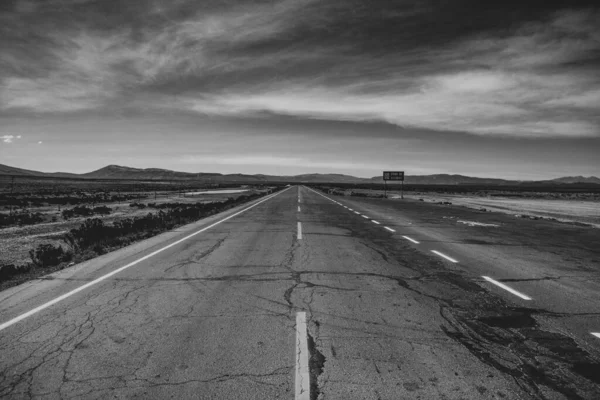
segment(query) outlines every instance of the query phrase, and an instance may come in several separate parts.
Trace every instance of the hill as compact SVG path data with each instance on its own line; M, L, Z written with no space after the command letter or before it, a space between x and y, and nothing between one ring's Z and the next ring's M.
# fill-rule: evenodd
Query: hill
M522 181L507 180L492 178L484 178L472 177L454 174L455 175L443 174L436 174L432 175L407 175L405 178L405 184L425 184L429 185L433 184L446 185L471 184L503 185L515 185L520 183ZM374 182L381 183L383 182L382 175L370 179Z
M600 184L600 178L593 176L586 177L580 176L570 176L566 177L563 177L554 179L548 182L563 183L569 183L567 184L576 183L585 183Z
M0 176L4 175L15 176L21 176L44 177L71 178L76 178L81 176L76 174L61 172L47 173L36 171L18 168L0 164Z
M151 180L195 179L208 179L222 176L222 174L214 173L197 173L179 172L170 170L155 168L149 168L143 169L114 165L110 165L88 173L80 174L80 177L96 179L128 179Z
M54 177L59 178L130 180L156 180L160 181L181 180L197 180L211 182L235 182L256 183L277 182L300 183L383 183L382 177L362 178L341 174L320 174L316 173L291 176L279 176L258 174L254 175L239 174L201 173L182 172L156 168L148 168L142 169L116 165L110 165L88 173L78 174L59 172L48 173L18 168L0 164L0 176ZM558 185L582 183L589 184L600 184L600 178L592 176L588 177L579 176L565 177L542 181L523 181L473 177L454 174L436 174L432 175L406 175L405 184L436 185L467 185L471 184L488 185L518 185L541 184Z

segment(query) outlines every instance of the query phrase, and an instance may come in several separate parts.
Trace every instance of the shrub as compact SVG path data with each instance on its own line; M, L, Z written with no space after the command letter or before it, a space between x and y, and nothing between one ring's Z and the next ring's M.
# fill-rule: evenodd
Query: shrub
M72 252L66 251L59 245L55 247L51 244L41 244L34 250L33 248L29 253L31 258L34 264L41 267L54 266L66 261L70 261L72 257Z
M6 265L0 266L0 282L10 279L13 276L19 273L19 268L12 264L8 264L10 265Z
M13 225L29 225L38 223L43 222L44 219L42 214L38 212L34 213L29 212L25 211L14 213L12 215L0 214L0 225L1 227Z
M112 211L110 207L104 206L100 206L93 208L94 209L84 206L77 206L72 209L67 209L62 211L62 215L64 219L68 219L75 216L90 216L95 214L108 215Z

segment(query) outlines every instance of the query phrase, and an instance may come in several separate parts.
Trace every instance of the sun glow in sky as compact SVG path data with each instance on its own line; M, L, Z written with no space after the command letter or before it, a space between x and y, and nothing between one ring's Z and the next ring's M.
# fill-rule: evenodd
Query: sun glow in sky
M413 174L448 173L521 179L541 179L569 175L600 175L600 8L595 1L459 0L447 1L327 0L215 1L169 0L15 0L0 3L0 164L43 171L88 172L112 163L142 168L154 167L194 172L293 174L316 172L350 174L366 177L378 175L382 169L402 169Z

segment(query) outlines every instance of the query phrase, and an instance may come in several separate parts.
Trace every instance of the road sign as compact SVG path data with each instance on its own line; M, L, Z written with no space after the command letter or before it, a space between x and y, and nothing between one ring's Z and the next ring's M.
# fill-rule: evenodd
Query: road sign
M393 181L404 181L404 171L384 171L383 174L383 180L386 181L390 180Z

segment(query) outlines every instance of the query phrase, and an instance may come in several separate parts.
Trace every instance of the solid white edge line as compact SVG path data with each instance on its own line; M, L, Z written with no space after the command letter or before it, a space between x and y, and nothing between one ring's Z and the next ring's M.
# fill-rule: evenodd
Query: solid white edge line
M506 285L491 278L487 276L482 276L485 280L509 292L525 300L533 300L530 297L517 291Z
M0 331L1 331L65 299L116 274L158 254L198 234L203 232L244 212L288 190L289 188L269 196L250 206L210 225L180 239L145 256L85 284L62 295L39 306L6 322L0 324Z
M296 339L295 392L295 400L310 400L310 386L309 363L307 333L306 312L298 312L296 315Z
M596 332L591 332L592 335L598 338L600 338L600 333Z
M302 226L301 222L298 222L297 225L297 238L298 240L302 239Z
M385 229L391 232L396 232L395 230L386 226L384 226Z
M380 223L378 221L374 220L372 220L372 222L379 225Z
M417 244L421 243L407 236L401 236L404 238L416 244Z
M458 263L458 261L440 252L435 250L432 250L430 251L437 255L446 259L454 263Z

